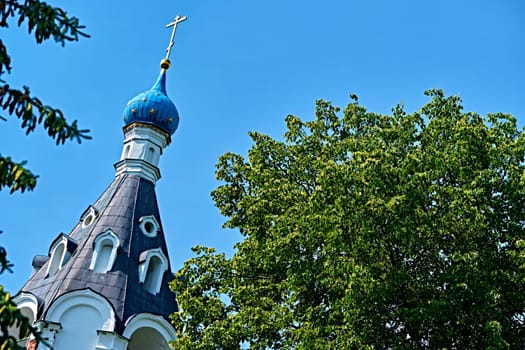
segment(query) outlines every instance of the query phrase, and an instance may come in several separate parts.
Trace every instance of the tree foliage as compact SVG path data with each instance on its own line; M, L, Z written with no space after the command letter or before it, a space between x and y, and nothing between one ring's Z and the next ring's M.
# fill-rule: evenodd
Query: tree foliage
M258 349L443 349L516 349L525 347L525 136L512 116L499 113L483 116L465 111L458 96L445 96L441 90L431 90L429 102L416 112L408 115L401 106L394 107L391 115L373 114L357 103L356 97L343 111L325 101L317 101L314 121L303 121L294 115L286 117L287 131L282 141L259 133L250 133L254 143L246 158L229 152L218 161L216 176L222 183L212 194L217 206L227 218L225 227L239 230L243 237L231 259L204 246L195 248L196 256L186 262L172 283L181 310L172 317L178 336L176 349L237 349L243 347Z
M42 127L58 146L68 140L75 140L80 143L83 139L90 139L89 130L79 129L76 121L68 122L60 110L45 104L38 98L32 95L28 87L24 85L21 89L12 88L4 79L5 74L10 73L12 68L9 54L4 42L0 38L0 109L4 112L0 119L6 121L8 117L17 117L21 122L21 127L28 134L34 132L37 127ZM13 21L18 28L27 25L28 34L33 35L38 44L50 39L62 45L71 41L77 41L80 36L87 37L88 35L82 31L84 28L76 17L71 17L62 9L37 0L0 0L0 28L6 29ZM36 331L28 321L18 310L9 293L0 286L0 328L2 332L0 338L0 349L25 349L17 345L16 340L34 334L38 337ZM26 161L18 162L0 153L0 190L8 190L12 193L19 191L34 190L38 177L25 167ZM0 246L0 273L11 270L12 264L8 261L5 249ZM18 327L19 334L9 334L9 327Z
M79 129L76 120L69 124L60 110L44 104L39 98L31 95L29 87L25 86L21 90L10 87L3 78L4 74L12 72L11 60L4 42L0 38L0 81L3 85L0 89L0 108L10 116L14 116L21 120L21 127L29 134L33 132L39 124L57 144L62 144L68 140L76 140L89 139L88 130ZM27 24L28 33L33 35L37 43L50 39L62 45L69 41L76 41L81 36L89 36L82 31L84 28L76 17L69 17L65 11L41 1L35 0L16 1L12 0L0 0L0 28L9 28L10 21L14 20L19 27ZM0 190L4 187L10 188L11 192L30 190L34 189L37 177L24 167L24 162L15 163L8 157L0 156ZM5 116L0 115L0 118L6 120Z

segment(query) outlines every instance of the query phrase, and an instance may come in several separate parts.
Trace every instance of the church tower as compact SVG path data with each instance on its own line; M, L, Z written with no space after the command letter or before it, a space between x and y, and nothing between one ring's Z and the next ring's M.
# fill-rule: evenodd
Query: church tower
M164 149L168 146L178 126L179 116L175 105L166 94L166 73L170 66L169 58L177 25L187 18L178 16L167 27L174 27L166 56L162 61L160 74L152 88L131 99L124 110L124 136L123 149L120 160L115 164L115 177L108 187L96 201L89 205L69 234L60 233L50 244L48 255L34 257L33 262L33 273L14 299L21 310L41 331L46 342L56 350L92 350L96 349L129 350L169 350L169 341L175 339L175 332L169 321L169 315L177 309L174 293L169 290L168 283L172 277L165 238L156 198L155 185L160 176L159 161ZM40 343L37 350L50 349L46 344ZM28 349L35 349L35 341L30 341L27 345Z

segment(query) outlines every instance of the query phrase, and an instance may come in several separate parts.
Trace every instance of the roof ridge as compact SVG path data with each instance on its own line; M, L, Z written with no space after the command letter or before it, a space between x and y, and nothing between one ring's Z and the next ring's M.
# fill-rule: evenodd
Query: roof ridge
M138 186L136 186L136 190L133 202L134 207L132 213L130 232L128 246L128 256L131 256L131 247L133 239L134 230L135 224L135 218L136 210L135 210L141 185L140 177L136 177L135 181L138 181ZM125 280L125 284L123 292L124 296L127 297L128 288L130 281L129 276ZM124 316L126 311L126 307L122 307L120 311L123 315L120 315L121 324L124 324L125 321ZM130 259L128 259L128 268L130 264Z

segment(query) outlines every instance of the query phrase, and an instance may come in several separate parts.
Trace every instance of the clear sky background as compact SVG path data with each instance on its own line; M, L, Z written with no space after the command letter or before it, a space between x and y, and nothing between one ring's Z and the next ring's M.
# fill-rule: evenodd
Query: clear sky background
M31 170L40 176L35 192L11 195L0 191L0 245L6 247L16 273L0 275L0 283L15 293L29 276L33 255L48 253L50 243L60 232L69 233L85 209L97 199L114 177L113 164L119 160L122 147L122 112L127 101L153 85L171 33L165 26L179 13L189 18L178 27L167 83L168 94L177 106L181 117L180 127L160 160L161 177L157 185L157 194L173 270L177 270L192 255L190 248L196 244L212 246L231 255L233 244L240 238L236 232L221 229L223 218L213 204L210 193L218 184L214 176L216 160L225 152L246 153L251 144L247 131L258 131L279 138L285 131L284 118L288 113L312 120L315 99L323 98L343 107L349 101L348 94L355 93L369 110L388 114L394 105L402 102L411 113L429 100L423 94L424 90L436 87L461 96L466 110L482 113L501 112L514 114L522 127L525 121L525 0L448 0L432 1L410 0L329 0L323 1L275 0L257 1L241 0L93 1L50 1L80 18L91 38L61 47L52 43L38 44L12 21L10 29L0 32L12 58L13 74L4 77L14 87L30 86L34 94L49 104L62 109L70 120L77 119L81 127L90 129L93 140L81 144L71 143L58 147L40 131L26 138L15 118L0 123L0 152L18 161L27 160Z

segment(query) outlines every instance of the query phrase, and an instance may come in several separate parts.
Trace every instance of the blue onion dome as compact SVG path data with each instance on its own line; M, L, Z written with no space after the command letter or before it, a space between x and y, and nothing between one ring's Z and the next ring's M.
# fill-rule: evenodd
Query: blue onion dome
M166 132L171 135L175 133L179 123L179 114L174 104L166 94L166 69L163 68L157 80L151 89L136 96L129 101L123 113L124 121L126 126L134 122L139 122L153 125Z

